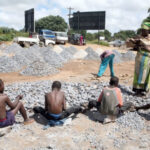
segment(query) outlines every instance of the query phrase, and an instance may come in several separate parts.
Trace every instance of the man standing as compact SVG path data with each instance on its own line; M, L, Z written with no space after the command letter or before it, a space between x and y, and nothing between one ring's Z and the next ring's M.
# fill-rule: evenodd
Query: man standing
M23 105L20 101L22 98L22 96L20 95L17 96L15 101L16 102L12 103L9 98L6 94L3 94L4 90L4 84L2 80L0 78L0 127L4 127L12 125L15 123L15 116L19 110L24 119L24 124L32 123L33 121L33 120L28 118L27 115L26 111ZM8 105L9 106L11 110L9 111L6 110L6 105Z
M97 75L97 77L101 77L104 73L106 69L108 64L109 64L111 76L112 78L114 75L113 62L115 55L112 51L105 51L100 55L101 61L101 65L100 63L99 71Z

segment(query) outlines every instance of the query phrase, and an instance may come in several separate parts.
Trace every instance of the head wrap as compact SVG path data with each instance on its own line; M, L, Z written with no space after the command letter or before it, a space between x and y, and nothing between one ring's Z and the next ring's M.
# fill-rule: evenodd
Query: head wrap
M150 22L144 21L141 26L141 28L146 30L150 30Z

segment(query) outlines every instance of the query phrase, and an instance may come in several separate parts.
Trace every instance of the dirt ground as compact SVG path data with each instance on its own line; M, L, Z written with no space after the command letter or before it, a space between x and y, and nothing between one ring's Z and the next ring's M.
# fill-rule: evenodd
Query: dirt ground
M106 71L102 77L97 79L96 76L97 73L99 68L100 62L98 61L79 60L73 60L64 65L64 67L60 69L60 72L54 75L46 76L42 77L28 76L23 76L18 73L19 72L7 73L2 73L0 74L0 78L3 79L6 84L8 83L19 82L31 81L48 80L57 80L69 82L84 82L101 81L105 81L109 82L110 76L109 66L106 70ZM115 75L119 77L120 78L120 82L121 84L132 85L134 69L134 62L124 62L126 63L114 64L114 69Z

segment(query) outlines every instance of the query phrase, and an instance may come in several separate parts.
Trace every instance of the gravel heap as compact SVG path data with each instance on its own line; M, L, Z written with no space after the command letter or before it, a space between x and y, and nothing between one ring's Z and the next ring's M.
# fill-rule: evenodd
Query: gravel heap
M26 102L26 106L30 108L32 108L32 106L38 103L40 104L44 104L44 93L49 92L51 89L52 82L50 81L42 81L38 82L34 82L30 83L31 82L21 83L16 83L11 85L7 85L6 87L6 91L10 97L14 97L12 94L12 93L17 92L16 94L23 94ZM82 83L62 83L62 90L64 90L66 97L66 99L70 106L79 105L84 102L86 102L89 100L95 100L98 98L101 91L104 86L107 86L107 83L93 83L90 85L89 85ZM131 90L131 87L129 87L121 85L120 87L122 90L123 94L123 98L125 102L131 101L132 102L137 106L140 106L144 104L150 103L150 99L144 100L142 98L133 96L133 94ZM33 104L32 105L28 105L31 104Z
M121 53L116 50L113 50L114 54L115 54L114 63L120 63L126 61L131 61L135 60L135 54L131 51L129 51L125 53Z
M136 56L133 52L129 51L124 54L122 54L122 60L125 61L131 61L135 60L135 56Z
M63 62L64 62L64 59L58 54L48 47L44 48L41 48L40 50L41 54L43 57L44 61L50 65L52 67L61 67Z
M122 58L122 54L116 50L111 51L115 54L114 63L121 63L123 61Z
M63 50L60 54L60 56L64 58L64 62L66 62L72 59L73 59L74 54L77 52L77 49L72 46L67 48L65 48L62 46L60 47L64 49Z
M144 130L150 131L150 126L147 125L145 120L139 113L135 112L129 112L121 116L117 119L116 123L112 123L104 126L99 124L100 123L96 121L95 126L90 126L90 128L87 128L86 131L82 132L73 131L69 126L57 129L58 131L48 135L53 137L57 137L57 133L59 138L67 136L71 139L76 143L83 141L89 142L91 146L98 150L101 149L107 149L108 143L112 142L115 149L123 149L124 143L129 145L131 141L132 142L136 143L137 141L141 141L141 143L138 143L138 147L145 147L146 144L148 148L150 136L149 138L148 134L142 136ZM41 81L37 82L15 83L10 85L6 85L5 91L13 101L17 95L21 94L24 96L22 101L24 102L26 109L31 109L35 106L44 106L44 94L51 90L52 81ZM96 100L98 97L104 86L108 86L108 83L102 83L104 82L98 83L96 82L89 85L81 83L62 83L62 89L65 93L67 103L71 106L78 105L89 100ZM123 98L126 101L131 101L137 106L144 105L142 104L150 103L150 99L146 99L144 100L141 98L133 96L133 94L130 87L119 85L122 90ZM96 131L97 128L101 128L106 131L106 135L99 135ZM13 126L13 130L18 128L17 124ZM47 147L40 147L43 148L47 149ZM22 128L20 124L19 128ZM30 129L31 133L33 131ZM142 144L144 140L144 145ZM52 148L53 150L53 145Z
M99 60L100 58L98 54L90 47L86 48L85 51L87 52L87 56L83 59L92 60Z
M33 62L27 66L27 68L22 71L21 70L21 74L26 75L37 76L41 76L45 75L54 74L58 72L58 70L56 69L57 68L51 67L47 64L45 62L39 61L35 61Z
M33 75L37 76L48 75L48 73L52 74L58 72L58 68L62 67L64 63L65 63L72 59L76 59L95 60L99 60L99 54L91 48L89 46L83 53L81 50L79 51L74 47L72 46L67 48L63 46L58 47L58 53L56 49L57 48L47 47L42 47L42 48L37 45L34 45L29 48L23 48L14 42L13 44L9 46L4 47L6 46L1 45L2 48L1 53L3 53L0 57L0 61L1 65L0 68L0 72L14 72L22 70L20 74L29 75ZM125 61L134 60L135 56L132 52L128 52L124 54L122 54L115 50L112 51L115 53L115 57L114 61L115 63L119 63ZM23 70L21 69L26 68Z
M14 72L19 71L24 68L26 68L20 72L21 74L28 75L42 76L43 75L53 74L57 72L58 72L58 70L57 68L61 67L66 60L54 51L53 50L51 47L42 47L42 48L36 45L32 46L29 48L23 48L17 44L15 43L12 44L12 45L5 47L3 51L2 51L4 55L5 52L5 55L0 56L0 64L1 62L0 72Z
M13 61L12 57L5 56L1 56L0 59L0 65L1 63L0 67L0 71L1 73L10 72L16 71L20 69L21 68L20 64L18 64L14 59Z

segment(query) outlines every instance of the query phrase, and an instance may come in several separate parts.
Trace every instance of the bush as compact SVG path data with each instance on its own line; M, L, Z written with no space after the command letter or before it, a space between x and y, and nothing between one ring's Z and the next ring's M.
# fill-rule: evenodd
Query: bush
M109 43L105 41L100 41L100 45L107 46L109 46Z

